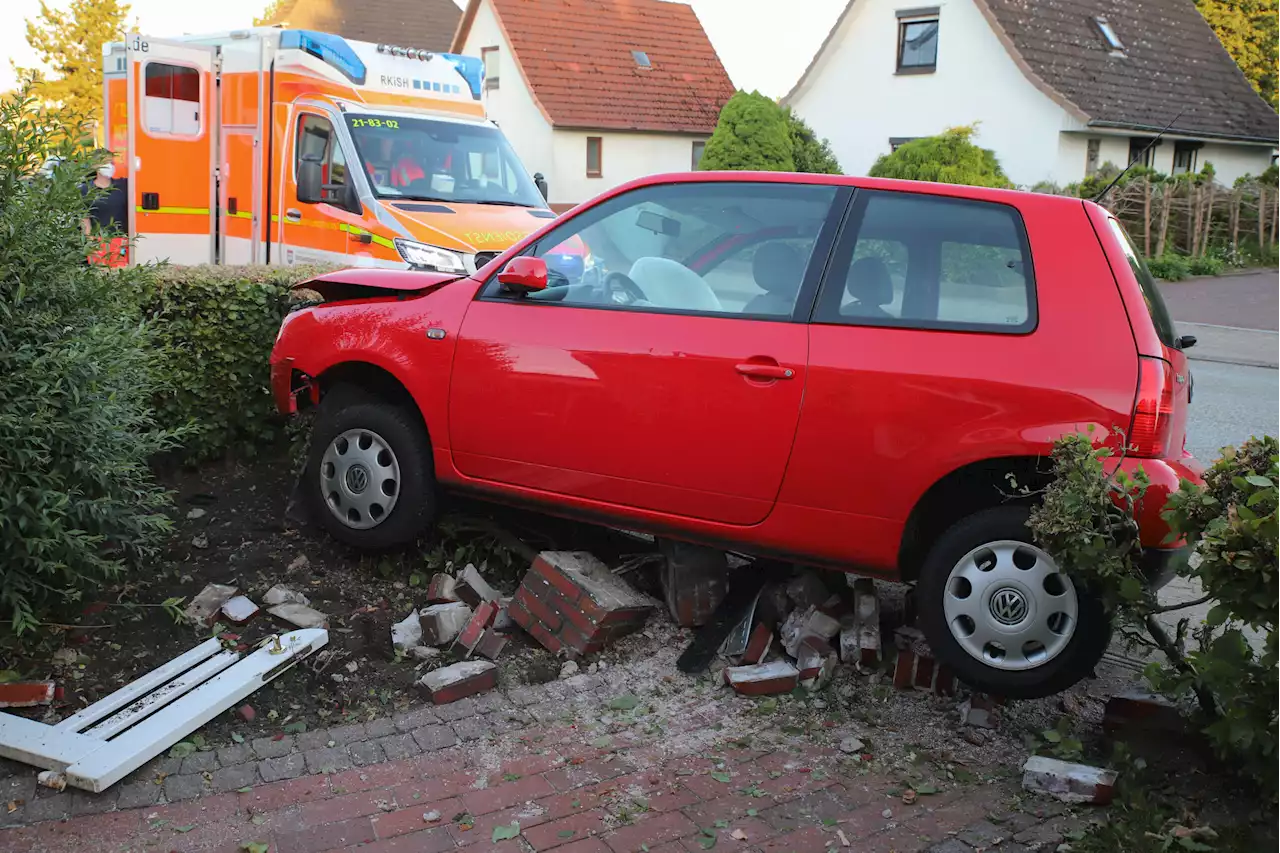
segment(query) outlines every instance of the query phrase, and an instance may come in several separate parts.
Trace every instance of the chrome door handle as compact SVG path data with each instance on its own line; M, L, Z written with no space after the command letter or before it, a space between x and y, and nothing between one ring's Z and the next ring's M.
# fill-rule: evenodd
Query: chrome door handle
M298 222L301 218L301 212L297 209L290 208L286 210L285 215L286 219L291 222Z

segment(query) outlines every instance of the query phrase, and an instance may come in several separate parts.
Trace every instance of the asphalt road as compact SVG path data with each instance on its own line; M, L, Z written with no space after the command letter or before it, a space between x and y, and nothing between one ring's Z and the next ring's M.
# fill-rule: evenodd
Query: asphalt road
M1217 458L1220 447L1241 443L1252 435L1280 435L1280 374L1274 369L1204 361L1191 363L1191 372L1194 378L1194 394L1188 417L1187 446L1192 453L1207 464Z
M1280 327L1280 274L1272 270L1211 278L1199 278L1177 282L1160 282L1160 290L1175 321L1275 331Z

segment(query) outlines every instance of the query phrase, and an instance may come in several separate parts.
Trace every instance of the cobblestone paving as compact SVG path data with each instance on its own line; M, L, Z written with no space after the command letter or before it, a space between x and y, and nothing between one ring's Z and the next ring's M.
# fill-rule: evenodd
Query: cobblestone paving
M943 853L1049 851L1083 822L1055 803L1018 800L1016 780L948 785L908 806L899 797L900 778L861 764L802 735L761 737L743 746L743 718L730 710L734 699L691 694L664 707L660 732L647 714L610 712L608 703L619 691L597 676L582 675L543 686L499 691L438 708L420 707L388 718L236 744L178 759L158 758L102 794L38 789L31 768L7 762L0 766L0 800L20 804L0 819L0 850L12 853L140 851L238 853L250 842L269 844L271 853L359 850L365 853L426 853L465 847L480 851L541 851L555 848L567 853L671 853L711 849L801 853L834 849ZM609 721L603 726L577 723L580 711ZM495 841L496 826L517 835Z

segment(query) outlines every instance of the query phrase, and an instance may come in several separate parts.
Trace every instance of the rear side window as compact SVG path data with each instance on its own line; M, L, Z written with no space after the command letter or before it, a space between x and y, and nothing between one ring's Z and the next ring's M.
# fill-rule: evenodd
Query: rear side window
M1165 346L1175 349L1181 348L1174 324L1165 304L1156 282L1131 240L1115 218L1108 217L1107 224L1123 251L1131 269L1140 286L1151 319L1159 339Z
M1030 332L1036 325L1036 303L1031 258L1022 219L1014 208L1002 204L908 193L860 191L851 220L857 229L845 232L815 314L814 322L1019 333Z

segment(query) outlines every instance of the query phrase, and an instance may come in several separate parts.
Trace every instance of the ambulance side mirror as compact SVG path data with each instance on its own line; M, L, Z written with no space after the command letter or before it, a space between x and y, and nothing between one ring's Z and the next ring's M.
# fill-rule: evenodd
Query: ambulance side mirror
M540 172L534 174L533 179L536 187L541 194L545 201L548 200L548 194L549 190L547 182L544 175Z
M309 204L323 203L322 169L320 158L316 155L304 155L298 164L297 181L297 199L300 203Z

